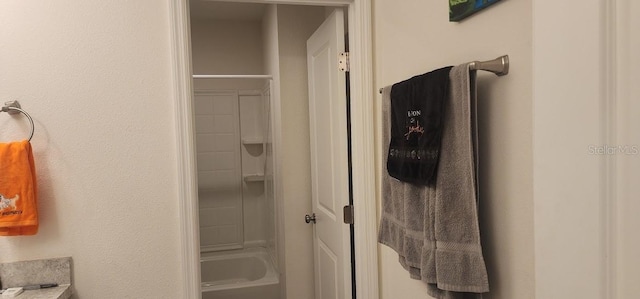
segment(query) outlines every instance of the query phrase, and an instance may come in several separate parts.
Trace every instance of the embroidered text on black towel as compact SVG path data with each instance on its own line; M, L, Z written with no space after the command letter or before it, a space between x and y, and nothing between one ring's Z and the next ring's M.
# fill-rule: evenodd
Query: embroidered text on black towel
M391 91L391 137L388 154L387 169L390 175L399 180L416 184L425 185L435 182L439 155L443 124L442 118L444 103L448 96L450 66L416 76L393 85Z

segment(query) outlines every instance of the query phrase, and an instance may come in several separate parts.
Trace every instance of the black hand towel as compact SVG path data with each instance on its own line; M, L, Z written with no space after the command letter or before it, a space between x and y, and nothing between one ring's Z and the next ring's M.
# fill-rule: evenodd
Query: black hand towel
M448 98L449 86L449 71L453 67L449 66L419 75L393 85L391 91L391 138L388 152L387 167L389 175L401 181L422 185L428 185L435 181L440 149L443 124L442 119L444 101Z

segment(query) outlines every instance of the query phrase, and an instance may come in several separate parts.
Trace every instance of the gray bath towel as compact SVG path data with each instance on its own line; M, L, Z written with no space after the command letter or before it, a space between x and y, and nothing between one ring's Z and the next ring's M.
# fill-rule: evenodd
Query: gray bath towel
M480 243L480 234L478 220L476 162L477 164L477 144L475 130L475 90L468 64L454 67L450 72L450 98L445 102L444 125L436 185L420 186L402 182L389 176L385 169L382 174L382 208L378 239L380 243L387 245L399 254L399 261L404 268L408 270L411 278L419 279L427 283L429 295L439 299L483 298L481 294L489 291L488 280ZM389 116L391 87L385 87L383 91L383 144L388 145L390 140L390 121Z

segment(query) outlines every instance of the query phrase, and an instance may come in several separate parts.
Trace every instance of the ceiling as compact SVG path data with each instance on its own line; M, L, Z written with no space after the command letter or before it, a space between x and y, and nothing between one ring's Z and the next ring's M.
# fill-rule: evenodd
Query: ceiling
M251 21L257 21L261 20L266 8L265 4L246 3L228 2L197 0L190 0L190 7L191 19L196 20L228 20Z

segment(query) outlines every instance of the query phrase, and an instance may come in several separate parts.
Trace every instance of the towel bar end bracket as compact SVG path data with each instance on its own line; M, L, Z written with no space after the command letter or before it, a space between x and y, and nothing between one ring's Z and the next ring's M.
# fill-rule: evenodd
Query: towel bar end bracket
M7 101L9 102L5 102L5 105L2 107L1 111L6 112L11 115L14 115L20 113L20 111L12 109L9 108L16 108L20 109L21 107L18 101Z
M482 70L491 72L498 76L503 76L509 74L509 59L508 55L504 55L495 59L487 61L474 61L470 63L470 70Z
M26 111L22 110L20 105L18 101L9 101L4 103L6 104L2 108L1 106L0 112L6 112L11 115L19 113L21 113L25 116L26 116L31 125L31 129L28 141L31 141L32 138L34 133L35 127L33 120L31 117Z

